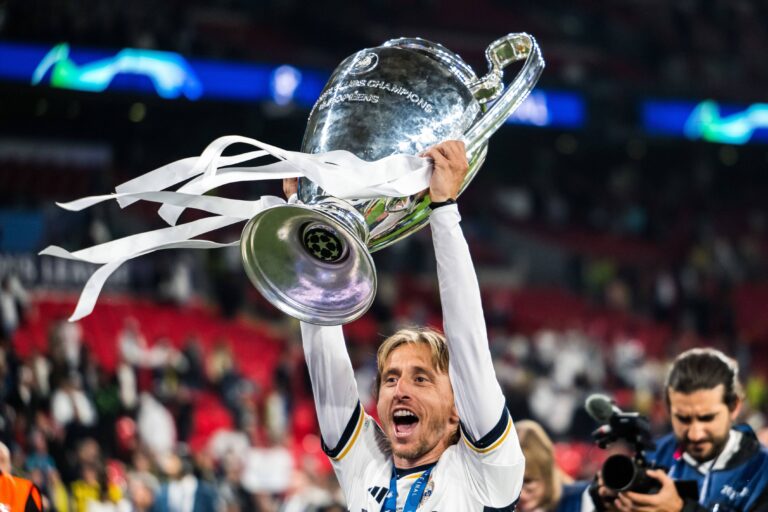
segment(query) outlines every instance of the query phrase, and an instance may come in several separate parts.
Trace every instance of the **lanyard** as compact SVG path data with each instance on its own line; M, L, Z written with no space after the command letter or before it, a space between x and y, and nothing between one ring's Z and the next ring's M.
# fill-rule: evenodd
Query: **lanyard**
M422 474L411 487L402 512L415 512L420 503L432 470L434 466L422 472ZM397 512L397 477L394 465L393 466L389 491L382 507L381 512Z

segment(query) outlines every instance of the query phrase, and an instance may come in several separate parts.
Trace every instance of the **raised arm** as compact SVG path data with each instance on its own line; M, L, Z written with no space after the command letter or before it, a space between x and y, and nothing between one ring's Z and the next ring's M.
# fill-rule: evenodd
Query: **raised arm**
M327 452L332 453L337 449L353 417L358 417L362 412L353 369L346 347L341 326L325 327L301 322L301 331L304 353L310 376L317 415L323 442ZM297 178L283 179L283 191L289 203L296 201L297 185Z
M478 283L467 244L459 224L461 219L456 204L448 204L432 210L430 221L436 259L444 326L450 357L449 371L457 408L463 426L474 442L483 439L496 428L506 429L510 428L506 417L505 400L496 378L489 348ZM464 146L461 142L447 142L425 153L435 161L435 169L430 187L430 193L433 203L443 203L456 197L467 170L467 164Z
M353 370L346 348L341 326L323 327L302 322L301 330L304 352L309 371L318 419L323 441L328 451L332 451L336 448L351 420L358 411L359 397Z

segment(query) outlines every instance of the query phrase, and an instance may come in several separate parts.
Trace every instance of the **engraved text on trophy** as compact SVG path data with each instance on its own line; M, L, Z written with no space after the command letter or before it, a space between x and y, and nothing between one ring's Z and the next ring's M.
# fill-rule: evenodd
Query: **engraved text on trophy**
M402 97L421 108L425 113L433 113L434 106L431 102L421 97L416 93L405 87L383 80L376 80L356 79L343 82L326 91L318 100L317 107L320 111L336 104L347 102L360 102L379 103L379 94L362 93L356 88L366 88L384 91L392 95Z

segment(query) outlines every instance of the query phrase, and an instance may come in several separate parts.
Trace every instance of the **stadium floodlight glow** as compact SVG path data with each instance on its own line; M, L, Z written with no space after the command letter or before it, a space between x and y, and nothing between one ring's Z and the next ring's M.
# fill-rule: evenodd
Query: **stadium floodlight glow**
M198 100L203 94L202 84L188 63L181 55L171 52L127 48L119 51L116 55L78 65L70 56L69 44L63 43L55 46L47 53L34 71L31 83L36 85L41 83L50 70L50 85L59 88L91 92L102 92L108 88L117 75L124 74L143 75L150 79L158 95L163 98L172 99L183 96L191 100Z
M510 124L545 127L580 128L585 124L585 103L583 97L577 93L536 89L530 93L518 109L512 113L506 122Z
M691 140L700 140L715 143L741 145L752 142L768 142L768 103L757 103L749 105L740 105L724 104L710 99L699 102L659 100L645 101L642 106L643 121L646 132L653 135L664 135L685 137Z
M751 105L744 110L723 117L720 112L720 107L715 101L706 100L696 106L686 122L684 130L687 137L691 139L701 139L711 142L734 144L740 145L749 142L756 130L760 128L768 128L768 104L760 103Z
M302 80L302 73L297 69L288 65L284 65L276 68L272 74L270 83L273 100L279 105L285 105L292 101L295 93Z

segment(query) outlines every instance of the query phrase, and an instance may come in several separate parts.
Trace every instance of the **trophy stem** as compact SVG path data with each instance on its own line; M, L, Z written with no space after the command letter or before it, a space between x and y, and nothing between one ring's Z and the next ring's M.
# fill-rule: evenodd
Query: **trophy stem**
M360 212L346 201L330 196L324 196L308 204L307 206L317 207L332 216L336 221L341 223L350 231L355 234L362 243L367 246L370 234L365 219Z

